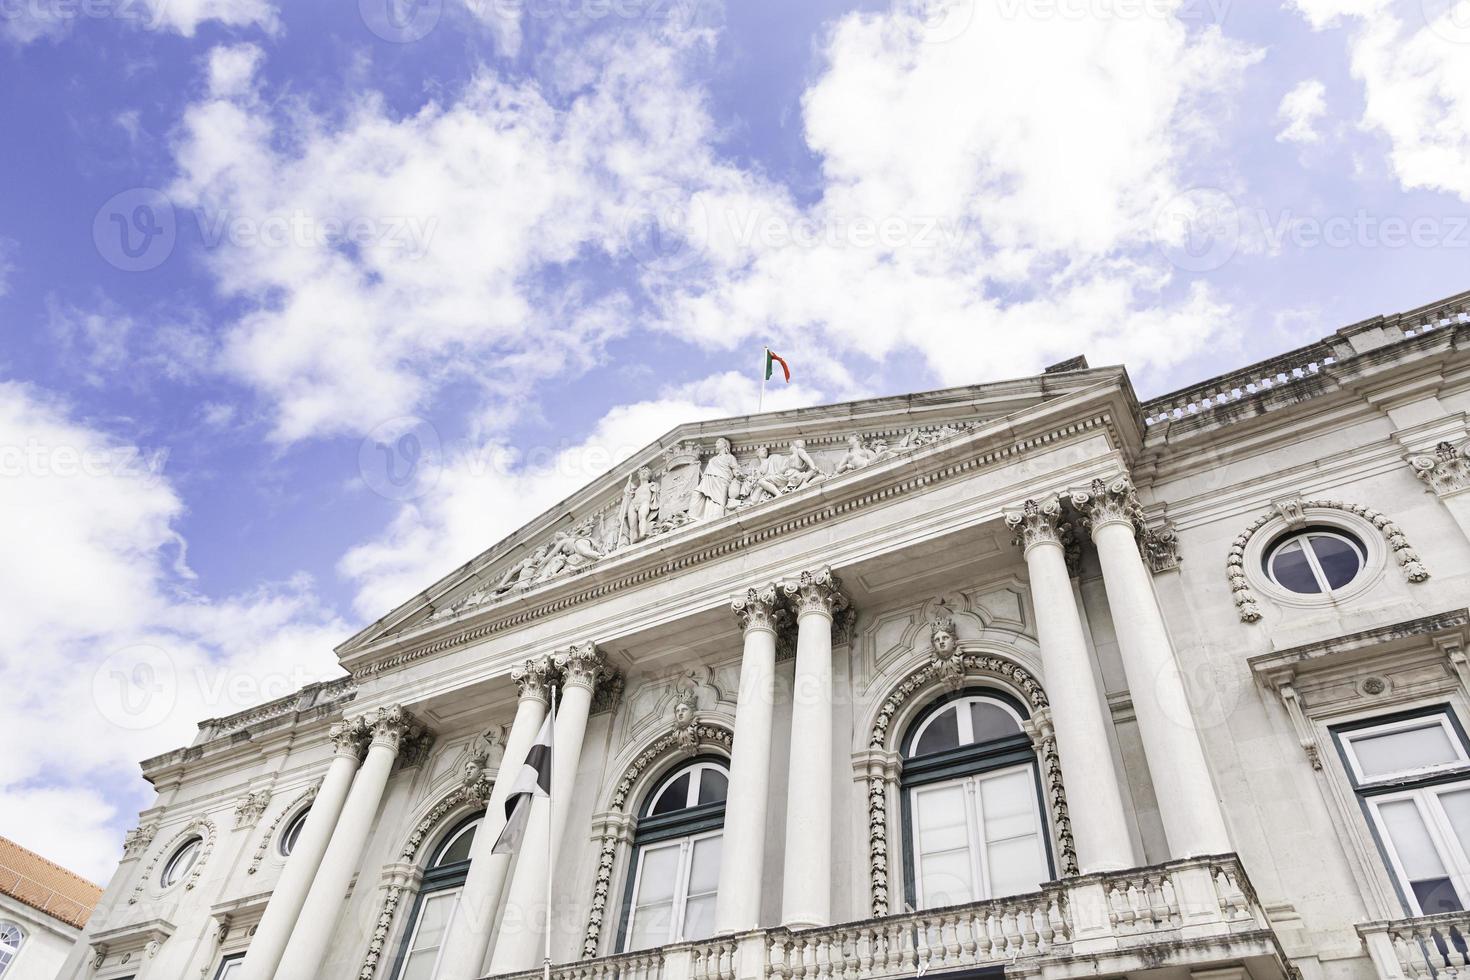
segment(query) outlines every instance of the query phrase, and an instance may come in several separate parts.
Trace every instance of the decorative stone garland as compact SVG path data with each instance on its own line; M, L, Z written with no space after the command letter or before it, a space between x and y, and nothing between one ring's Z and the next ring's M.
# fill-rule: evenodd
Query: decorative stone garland
M490 781L483 777L471 786L461 782L437 802L415 827L406 840L399 855L400 863L413 864L425 840L435 832L448 814L467 804L483 804L488 797L491 786ZM373 980L387 943L398 908L402 902L405 885L401 878L396 877L385 891L383 903L376 918L373 934L359 974L359 980Z
M320 783L310 787L279 812L270 824L258 843L246 874L256 874L279 827L287 816L298 812L301 804L313 802L320 787Z
M876 774L868 779L870 878L872 914L877 918L889 913L887 778ZM869 744L872 750L888 751L891 738L890 726L898 711L912 695L933 685L943 683L948 672L945 663L931 658L900 681L886 698L871 730ZM962 654L963 681L1003 678L1013 684L1023 693L1034 714L1047 712L1049 702L1039 682L1025 668L1006 658L990 655ZM1076 859L1061 776L1060 761L1047 723L1041 744L1048 793L1057 831L1060 863L1066 873L1076 874Z
M623 834L611 829L603 834L591 907L582 950L582 958L589 959L597 956L614 870L616 866ZM635 758L618 782L611 801L612 811L626 812L630 795L639 778L651 765L669 755L688 752L677 731L668 731ZM733 748L733 733L722 725L701 722L693 728L697 747L722 747L728 754Z
M163 847L156 851L143 872L129 899L129 904L137 904L148 882L152 879L154 870L162 856L173 854L179 845L190 836L199 836L202 841L200 852L183 884L184 890L190 890L195 886L215 844L217 833L213 822L202 816L193 819Z
M1304 510L1310 508L1339 510L1356 515L1371 523L1384 537L1397 563L1410 583L1420 583L1431 577L1417 553L1407 541L1402 529L1381 512L1365 506L1333 500L1308 500L1294 503L1293 510ZM1277 508L1255 519L1233 542L1227 560L1227 575L1241 622L1254 623L1262 618L1257 598L1245 575L1244 566L1245 550L1253 535L1264 526L1282 514Z

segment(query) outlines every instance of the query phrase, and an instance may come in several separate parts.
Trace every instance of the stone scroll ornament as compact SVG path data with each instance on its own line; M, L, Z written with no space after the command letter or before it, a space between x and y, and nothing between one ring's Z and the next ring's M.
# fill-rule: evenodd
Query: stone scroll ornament
M1076 854L1061 773L1061 766L1049 720L1049 701L1036 678L1016 662L998 656L964 653L957 658L963 679L999 678L1020 692L1028 704L1038 732L1036 737L1057 841L1059 862L1064 874L1077 874ZM869 735L869 749L882 752L892 751L897 734L891 730L894 719L909 698L937 684L953 685L952 654L943 653L952 625L942 619L931 626L932 651L932 657L897 683L884 701ZM889 861L888 777L874 774L868 778L869 836L871 911L876 918L890 914Z
M1334 500L1291 501L1290 509L1295 515L1312 508L1340 510L1360 517L1372 524L1384 537L1393 556L1408 582L1421 583L1431 576L1417 553L1409 544L1401 528L1382 513L1366 506ZM1246 577L1244 565L1247 546L1258 530L1284 513L1280 507L1258 517L1233 541L1227 560L1227 575L1241 622L1253 623L1263 619L1257 598Z
M815 485L962 435L976 424L972 422L911 429L903 433L850 434L842 447L811 448L799 437L783 447L759 446L741 455L730 440L720 436L710 448L691 441L673 444L660 458L630 473L619 495L595 513L580 516L512 563L499 566L493 580L432 614L435 620L509 598L556 579L585 570L606 557L682 527L712 521Z

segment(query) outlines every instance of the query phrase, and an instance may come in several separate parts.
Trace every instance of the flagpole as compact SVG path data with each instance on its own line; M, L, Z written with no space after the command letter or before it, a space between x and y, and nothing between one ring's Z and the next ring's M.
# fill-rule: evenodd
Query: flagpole
M763 398L766 385L766 377L769 364L769 347L763 348L765 355L761 369L761 382L760 393L758 403L758 415L763 409Z
M552 917L553 897L552 890L554 878L553 864L554 856L554 841L553 843L555 795L549 790L547 797L548 827L547 841L546 882L547 912L545 928L545 939L543 969L543 980L551 980L551 967ZM552 784L554 784L556 762L555 758L554 733L557 698L557 685L553 683L550 687L550 711L551 725L548 733L551 742L550 761L549 766Z

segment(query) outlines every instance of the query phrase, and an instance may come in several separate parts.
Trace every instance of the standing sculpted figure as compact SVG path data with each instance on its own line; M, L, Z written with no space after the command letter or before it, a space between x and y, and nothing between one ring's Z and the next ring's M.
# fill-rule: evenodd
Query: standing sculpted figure
M710 520L725 516L739 495L732 491L740 474L738 461L731 451L731 441L722 437L717 440L715 453L707 462L689 510L690 517L696 520Z
M650 467L640 467L635 478L631 474L624 489L620 513L619 539L621 544L636 543L647 537L652 530L657 517L659 484L653 480Z

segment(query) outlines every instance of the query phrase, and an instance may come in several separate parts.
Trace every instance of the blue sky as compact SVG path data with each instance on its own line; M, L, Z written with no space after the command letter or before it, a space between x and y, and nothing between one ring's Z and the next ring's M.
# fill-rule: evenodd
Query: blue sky
M104 881L123 835L152 797L135 760L188 742L197 719L228 713L336 672L332 646L677 422L753 411L762 345L786 354L796 378L765 401L777 408L1020 376L1080 352L1096 364L1125 362L1144 397L1271 355L1376 313L1402 310L1466 288L1470 232L1470 0L1297 0L1284 6L1216 0L808 0L391 0L287 5L257 0L0 0L0 529L8 553L0 571L0 694L11 763L0 777L0 833Z

